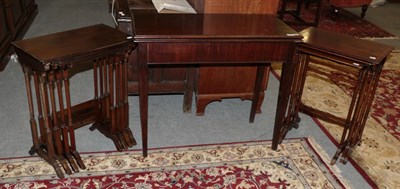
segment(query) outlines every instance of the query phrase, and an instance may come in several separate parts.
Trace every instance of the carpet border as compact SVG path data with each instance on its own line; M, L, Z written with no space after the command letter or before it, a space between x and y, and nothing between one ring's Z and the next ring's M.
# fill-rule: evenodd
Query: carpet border
M323 167L334 180L343 188L350 188L347 179L343 178L340 171L338 171L336 165L331 165L327 163L326 158L326 152L321 148L317 145L312 137L297 137L293 138L288 138L284 140L288 143L293 142L291 141L303 143L303 147L305 147L307 152L312 159L318 164ZM271 138L266 140L253 140L245 141L229 142L215 143L199 144L176 146L161 147L153 148L149 148L149 152L161 150L165 149L182 148L189 148L193 147L193 148L205 146L225 146L241 144L254 143L272 142ZM140 149L134 149L132 150L128 150L121 152L115 150L107 151L86 152L82 152L81 155L86 154L94 154L109 153L111 154L116 153L120 153L137 152L142 150ZM14 160L15 161L23 159L32 159L37 160L35 159L41 160L40 156L21 156L23 157L0 158L0 161ZM40 179L37 181L45 181L50 179ZM118 173L115 175L119 175L124 173ZM55 179L59 179L55 177L49 180Z

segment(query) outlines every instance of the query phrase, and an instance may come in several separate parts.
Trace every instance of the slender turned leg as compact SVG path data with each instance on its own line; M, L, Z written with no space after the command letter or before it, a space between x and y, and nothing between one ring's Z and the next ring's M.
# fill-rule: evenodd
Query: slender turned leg
M64 153L65 158L67 159L72 168L74 172L78 172L78 167L75 161L73 156L71 155L69 131L68 123L66 119L67 113L65 110L64 101L63 88L62 90L63 86L62 82L64 81L63 71L59 71L56 75L57 81L56 81L59 103L61 118L61 126L63 139ZM64 82L64 86L67 87L65 84Z
M102 115L106 117L104 118L105 122L109 122L111 120L110 107L110 79L112 82L111 73L110 75L110 70L112 70L112 66L110 63L108 58L106 58L104 62L105 72L104 74L107 75L107 79L105 81L106 88L105 95L105 115Z
M128 90L127 85L128 87L127 80L127 69L128 69L127 65L129 54L127 51L124 55L124 58L122 63L123 65L123 76L122 81L123 97L123 101L124 117L123 121L124 129L123 133L125 141L127 141L129 147L132 147L137 144L136 143L135 138L134 140L133 134L130 128L129 127L129 109L128 94Z
M60 130L60 121L58 120L62 116L57 116L57 109L55 100L54 87L55 82L56 78L56 73L52 70L48 75L49 87L51 103L52 112L53 124L53 135L56 146L56 152L58 161L61 163L65 171L68 175L72 174L72 172L68 164L67 160L63 157L64 153L62 143L62 136Z
M383 65L386 61L386 57L379 65L373 68L372 69L373 76L372 77L372 81L370 85L372 87L368 87L368 89L371 89L366 93L370 96L368 96L365 105L366 109L365 110L363 119L361 122L361 124L362 126L358 137L358 141L361 141L361 139L368 117L370 109L372 105L377 88Z
M95 112L96 116L95 122L91 128L90 129L90 130L94 130L97 124L101 124L99 123L103 120L101 120L101 113L100 108L101 108L100 104L99 91L98 93L99 88L98 83L98 65L99 63L96 59L94 62L93 70L94 88L94 100L96 104L96 108Z
M108 78L107 75L107 69L106 65L107 59L103 57L99 63L100 65L101 63L100 71L99 69L100 74L102 77L101 84L100 82L101 87L100 91L101 91L100 105L101 109L101 119L104 124L105 121L107 109L106 108L106 103L107 85Z
M109 99L110 109L109 111L111 116L111 138L113 141L118 151L122 151L124 148L123 144L121 142L116 135L118 131L117 124L117 107L116 109L117 103L116 99L117 83L117 75L113 73L115 73L117 69L116 65L114 61L115 60L109 60L109 80L110 95Z
M345 141L346 146L342 152L340 162L344 164L347 163L350 154L353 149L353 148L357 143L358 136L357 136L360 125L360 118L364 115L362 115L365 103L366 91L369 87L370 79L369 74L370 76L369 70L365 69L364 77L358 82L361 82L361 89L354 96L358 97L357 98L354 113L351 122L349 133L346 142Z
M56 84L58 97L60 112L60 116L61 120L60 127L62 132L64 155L66 159L67 157L68 162L74 162L72 155L70 153L69 138L68 134L68 130L66 118L66 113L65 111L63 90L62 89L63 74L60 70L60 72L56 72ZM74 171L78 168L75 167L71 167L75 170Z
M346 120L343 130L340 142L340 145L337 150L331 161L331 165L335 164L337 160L342 154L344 150L348 149L349 143L349 135L350 137L352 132L353 134L354 127L354 123L355 113L357 113L359 97L361 94L361 90L362 90L366 72L365 69L361 69L363 70L359 70L359 72L356 87L355 87L352 99Z
M291 97L289 106L288 110L288 116L286 120L287 123L289 123L290 127L287 127L285 133L293 127L298 129L298 124L300 121L300 119L298 115L300 107L303 90L305 82L307 75L307 71L310 60L309 61L310 57L308 54L303 54L299 52L295 54L295 59L294 61L298 62L294 71L294 74L292 82Z
M39 141L39 138L37 125L34 113L34 107L32 97L31 77L32 71L27 67L22 65L25 79L26 89L28 101L29 110L30 114L30 123L32 138L33 145L30 151L29 150L29 154L33 155L35 152L41 148L41 145Z
M116 87L117 94L116 92L117 98L117 118L118 122L117 127L118 128L117 137L120 141L124 149L124 150L129 148L129 146L128 141L125 140L123 134L125 126L124 125L124 117L125 113L123 112L125 108L124 109L123 102L123 94L124 96L123 90L124 92L123 85L123 67L122 63L123 59L119 55L115 57L116 66L117 66L116 72L117 82L116 84L117 88Z
M41 138L40 136L41 142L41 144L44 145L46 144L46 134L45 130L43 114L41 98L40 97L40 84L39 77L38 73L34 72L33 71L34 76L34 80L35 92L37 101L38 115L38 120L40 132Z
M138 54L137 71L138 69L139 75L138 79L139 81L139 100L140 116L141 124L142 136L143 156L147 158L148 140L148 87L148 77L147 52L147 44L139 44L137 48Z
M115 127L116 131L114 134L116 141L116 142L120 143L121 147L120 151L127 149L127 144L122 140L121 139L121 73L120 75L121 70L119 57L113 57L114 59L112 60L115 66L115 115L116 123Z
M373 99L379 78L381 68L380 68L383 64L382 65L373 67L374 66L366 66L365 72L366 72L362 81L363 82L361 90L359 92L359 96L357 100L357 104L352 123L352 128L349 133L348 140L348 147L343 150L342 154L341 163L347 163L351 153L355 146L360 143L362 135L369 112Z
M77 162L73 162L71 161L70 163L74 169L75 172L78 172L78 169L75 163L77 163L80 168L82 169L86 169L86 168L79 154L76 149L76 145L75 138L74 129L72 123L71 101L69 86L69 79L68 70L63 70L63 75L65 90L66 95L67 113L68 121L68 125L70 144L70 149L72 154L76 161Z
M44 124L46 135L46 141L47 145L46 152L43 153L45 154L38 154L46 157L44 157L50 165L52 165L55 170L57 175L61 178L64 178L64 174L62 173L60 165L58 161L55 156L53 141L54 141L52 136L53 136L52 132L50 128L50 123L51 119L49 115L48 94L47 96L46 77L47 77L46 73L44 73L40 76L39 80L40 84L40 96L42 104L44 116Z
M256 112L258 104L260 94L262 86L262 82L264 77L265 70L265 66L263 65L261 65L257 67L257 71L255 84L253 94L251 109L250 114L249 122L252 123L254 122Z

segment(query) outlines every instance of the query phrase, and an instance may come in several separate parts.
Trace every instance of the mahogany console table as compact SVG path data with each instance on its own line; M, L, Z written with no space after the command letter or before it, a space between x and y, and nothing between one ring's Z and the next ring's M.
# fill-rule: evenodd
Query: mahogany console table
M264 73L265 65L273 61L283 61L283 72L279 92L276 121L276 125L283 124L291 85L291 79L293 70L291 61L295 45L302 37L273 15L239 14L159 14L153 9L140 9L131 11L134 22L132 30L136 47L135 52L139 83L139 98L142 135L143 155L147 157L148 135L148 100L149 86L148 82L149 72L149 66L158 65L166 66L172 65L177 67L191 65L244 66L257 66L256 78L250 114L250 122L254 121L256 107Z
M253 95L253 88L255 81L256 68L252 66L231 67L227 66L220 67L215 65L198 67L197 65L176 66L172 65L154 65L149 68L149 94L162 94L184 93L183 107L183 111L187 112L191 111L193 95L193 87L194 89L196 108L196 115L204 115L206 106L211 102L216 101L220 101L225 98L239 98L243 100L251 100ZM198 13L230 14L267 14L276 15L279 0L214 0L187 0ZM133 35L132 28L133 17L131 12L140 9L155 9L151 0L115 0L114 6L111 0L109 0L110 5L110 9L113 9L118 27L122 31L127 33ZM135 62L131 61L127 66L131 68L128 72L128 92L131 94L138 94L138 71L136 68ZM261 113L261 107L264 97L264 91L267 85L268 75L266 74L257 109L257 113ZM269 66L266 66L266 73L269 73ZM123 15L118 13L123 11ZM230 76L230 80L225 78Z

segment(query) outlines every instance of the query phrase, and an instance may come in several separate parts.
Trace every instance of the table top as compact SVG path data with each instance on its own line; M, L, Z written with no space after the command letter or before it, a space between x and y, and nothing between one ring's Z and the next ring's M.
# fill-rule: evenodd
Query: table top
M293 41L303 38L295 31L273 15L263 14L208 14L204 13L192 14L160 14L156 11L151 9L131 9L133 20L133 35L135 42L170 41L179 41L198 40L207 41L226 40L233 41L237 40L254 41L272 41L284 40Z
M13 42L13 45L18 49L28 54L38 61L44 63L57 63L59 61L89 53L103 50L112 47L120 46L126 48L129 41L127 38L128 36L126 33L119 31L114 28L101 24L95 25L47 35Z
M304 37L303 41L306 46L316 49L320 51L325 51L329 53L332 53L357 59L373 64L378 64L382 62L389 54L394 48L394 47L386 45L369 40L356 38L351 36L312 27L310 27L298 32Z

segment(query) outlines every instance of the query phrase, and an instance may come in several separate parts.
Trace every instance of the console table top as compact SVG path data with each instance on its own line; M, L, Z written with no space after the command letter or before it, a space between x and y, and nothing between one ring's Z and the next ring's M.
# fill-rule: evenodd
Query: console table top
M273 15L265 14L205 14L201 13L195 14L160 14L153 10L138 9L133 11L133 34L136 42L145 41L155 39L161 40L194 39L202 39L217 40L226 39L233 40L237 39L246 40L254 40L258 41L263 40L286 40L301 39L302 37L295 31Z

